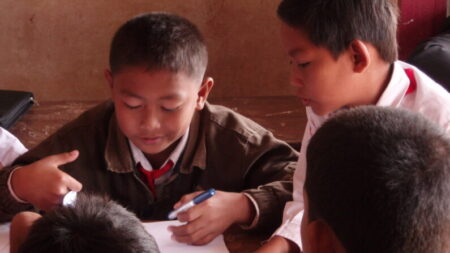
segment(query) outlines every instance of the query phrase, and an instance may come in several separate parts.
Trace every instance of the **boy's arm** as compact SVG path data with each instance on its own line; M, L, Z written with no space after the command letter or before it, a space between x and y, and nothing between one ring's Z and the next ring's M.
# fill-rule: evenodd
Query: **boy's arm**
M281 226L277 229L273 235L257 252L299 252L302 248L300 233L301 222L303 217L303 210L304 206L303 201L303 188L306 172L306 153L307 147L312 136L311 131L312 127L309 121L306 126L306 130L302 140L300 154L293 180L293 200L286 203L283 214L283 221Z
M41 217L41 215L37 213L31 212L21 212L14 217L11 223L10 230L10 253L15 253L19 252L20 247L23 243L28 235L29 230L35 221Z
M78 156L78 151L75 151L49 156L28 165L22 166L8 167L0 171L0 193L2 196L0 203L0 220L5 221L9 220L15 214L20 211L31 209L31 204L41 210L49 210L60 203L63 196L70 190L78 191L81 190L81 184L73 178L58 168L58 166L74 161ZM20 203L19 200L25 203Z
M17 202L14 198L10 193L8 186L8 179L12 170L16 167L5 167L0 170L0 196L2 196L0 199L0 222L10 221L15 214L21 211L29 210L33 207L29 204Z
M192 244L203 244L210 241L220 234L232 224L249 225L253 223L256 213L256 220L250 229L275 229L280 223L285 202L292 199L292 175L298 158L297 153L286 143L275 139L272 134L268 133L261 138L261 143L253 144L242 153L236 152L242 159L235 157L244 165L239 169L243 172L245 185L241 187L248 189L240 193L218 191L215 196L200 204L178 215L178 220L190 222L185 225L170 228L176 241ZM199 193L192 193L184 196L174 207L175 208L188 201Z
M298 158L297 152L285 143L278 140L269 135L264 137L262 143L259 145L262 149L256 147L250 150L246 157L251 159L247 174L248 182L247 190L243 192L248 194L256 204L258 216L256 221L251 229L256 229L260 230L273 231L276 227L280 225L283 216L283 212L286 202L291 201L292 199L293 186L292 179Z

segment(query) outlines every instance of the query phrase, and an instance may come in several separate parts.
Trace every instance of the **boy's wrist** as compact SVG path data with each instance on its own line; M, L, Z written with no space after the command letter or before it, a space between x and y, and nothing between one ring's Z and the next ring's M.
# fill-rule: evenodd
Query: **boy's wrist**
M250 198L245 195L247 194L242 193L238 193L239 202L238 200L237 205L237 206L241 206L241 212L236 213L238 214L238 215L236 219L236 223L246 226L250 226L253 222L256 215L256 209Z
M12 170L9 175L7 183L9 191L11 195L17 202L22 203L28 203L28 202L18 195L17 190L14 186L18 187L17 186L17 180L14 180L14 174L18 174L16 173L20 168L21 170L22 166L18 166Z

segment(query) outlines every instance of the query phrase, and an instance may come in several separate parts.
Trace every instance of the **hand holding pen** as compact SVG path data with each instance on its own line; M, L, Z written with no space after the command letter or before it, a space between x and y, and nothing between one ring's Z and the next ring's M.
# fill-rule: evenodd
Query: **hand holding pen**
M168 216L168 219L174 219L177 217L178 213L186 211L196 205L199 204L204 201L215 195L215 190L214 188L210 188L210 189L200 194L195 197L190 201L184 204L180 207L170 212Z
M180 222L186 222L185 224L177 226L169 226L169 229L172 233L172 239L182 243L197 245L202 245L209 242L222 233L231 225L235 223L246 225L250 224L253 220L255 216L255 211L252 202L243 193L239 193L219 191L215 191L215 195L200 203L195 205L186 211L178 213L177 218ZM202 192L195 192L183 196L179 202L174 205L174 208L177 209L199 196Z

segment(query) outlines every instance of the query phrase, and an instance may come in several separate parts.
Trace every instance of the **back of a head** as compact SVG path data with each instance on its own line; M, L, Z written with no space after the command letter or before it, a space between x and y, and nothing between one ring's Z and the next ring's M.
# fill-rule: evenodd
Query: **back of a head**
M182 71L189 76L201 79L205 72L208 59L207 50L202 36L197 27L186 19L172 14L162 13L148 13L132 18L120 27L114 36L111 44L110 53L110 66L112 74L116 74L125 67L133 66L143 66L147 67L149 71L154 70L168 70L174 72Z
M420 115L412 112L388 108L368 106L344 111L325 122L312 138L307 151L307 168L305 188L309 201L309 220L323 219L330 226L348 253L366 252L403 253L448 252L450 221L450 139L441 129Z
M329 49L335 57L339 56L350 44L354 40L360 40L372 44L377 50L381 58L388 63L394 62L398 58L396 33L397 29L398 10L394 0L283 0L278 7L278 15L283 22L297 29L305 30L313 44Z
M94 253L101 253L105 252L112 253L157 253L159 250L152 236L148 234L136 216L117 203L98 196L90 196L79 193L75 205L67 207L60 207L49 212L44 215L33 224L25 241L21 246L19 252L28 253L83 253L87 252Z

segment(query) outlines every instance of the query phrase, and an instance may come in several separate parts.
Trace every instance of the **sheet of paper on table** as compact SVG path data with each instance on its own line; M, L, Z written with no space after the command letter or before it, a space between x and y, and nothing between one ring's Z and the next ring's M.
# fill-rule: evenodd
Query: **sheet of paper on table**
M199 246L195 246L184 244L179 243L171 239L171 232L167 230L168 226L173 225L181 225L181 223L175 220L176 221L163 221L159 222L143 223L147 231L154 236L155 239L161 252L162 253L180 252L187 253L204 253L223 253L221 252L227 253L229 252L224 242L223 235L220 235L207 245Z
M164 221L160 222L142 223L149 233L153 235L156 241L161 252L162 253L180 252L187 253L193 252L198 253L227 253L229 252L224 242L223 235L218 236L217 238L208 244L203 246L195 246L184 244L178 243L171 239L171 233L167 229L168 226L173 225L180 225L179 221ZM9 223L5 224L0 224L0 253L9 253Z

